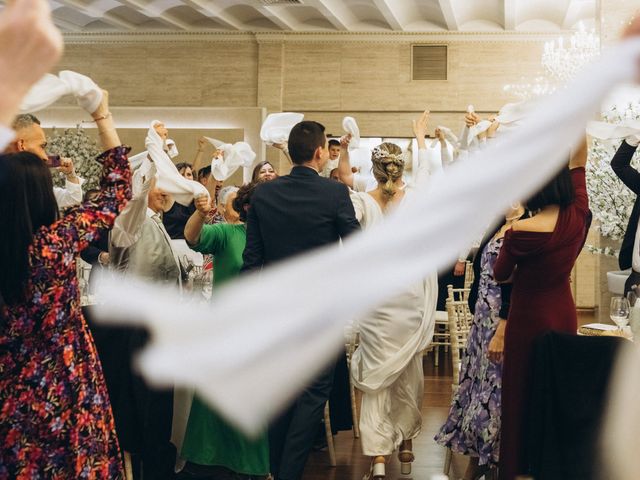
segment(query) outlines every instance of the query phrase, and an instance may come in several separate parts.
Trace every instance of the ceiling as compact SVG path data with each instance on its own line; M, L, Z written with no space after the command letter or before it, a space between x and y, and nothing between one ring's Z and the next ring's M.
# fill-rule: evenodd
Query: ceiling
M589 28L595 25L597 0L243 0L239 1L227 0L49 0L56 23L65 33L115 31L121 32L168 31L236 31L249 32L264 31L317 32L335 31L358 32L401 31L414 32L463 31L485 32L504 31L548 32L572 29L581 21Z

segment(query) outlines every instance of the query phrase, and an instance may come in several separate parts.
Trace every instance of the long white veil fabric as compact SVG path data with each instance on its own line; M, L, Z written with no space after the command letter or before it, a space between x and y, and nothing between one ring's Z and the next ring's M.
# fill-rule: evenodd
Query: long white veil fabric
M518 129L503 134L501 140L472 155L468 160L455 162L445 173L433 177L427 189L417 188L412 198L377 227L344 240L343 248L327 247L238 280L217 291L211 306L186 307L174 293L141 283L125 283L120 279L106 279L99 288L106 302L100 309L102 317L122 322L133 317L150 328L153 340L139 358L139 367L151 382L192 386L234 424L251 434L256 432L334 357L343 342L343 324L448 263L514 201L527 198L566 162L569 147L584 135L585 124L596 112L603 97L616 83L632 80L639 69L640 40L632 39L613 48L580 75L566 90L544 100Z

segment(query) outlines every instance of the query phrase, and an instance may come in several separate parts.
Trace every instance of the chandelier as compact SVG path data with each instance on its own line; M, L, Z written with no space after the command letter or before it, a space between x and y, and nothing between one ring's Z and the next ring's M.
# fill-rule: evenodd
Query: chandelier
M565 83L573 78L580 69L600 54L600 39L593 30L586 31L584 24L580 21L579 28L569 39L566 46L563 37L558 38L557 42L553 41L546 42L544 46L544 51L542 55L542 65L549 74L551 78L561 83Z

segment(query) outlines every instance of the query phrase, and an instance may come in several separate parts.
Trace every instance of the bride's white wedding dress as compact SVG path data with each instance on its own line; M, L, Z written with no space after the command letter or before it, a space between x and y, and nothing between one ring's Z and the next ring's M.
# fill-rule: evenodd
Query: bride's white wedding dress
M414 284L403 293L386 302L358 320L360 335L360 345L352 357L351 372L356 387L363 392L360 421L361 436L363 453L368 456L390 455L403 441L415 438L421 432L422 418L421 412L424 380L422 364L422 352L429 344L433 336L435 314L437 299L437 276L435 272L421 282ZM363 192L353 192L351 196L357 218L365 230L382 221L385 214L372 196ZM438 162L429 161L426 151L421 150L416 184L424 182L434 170L439 168ZM412 187L406 186L403 201L412 194Z

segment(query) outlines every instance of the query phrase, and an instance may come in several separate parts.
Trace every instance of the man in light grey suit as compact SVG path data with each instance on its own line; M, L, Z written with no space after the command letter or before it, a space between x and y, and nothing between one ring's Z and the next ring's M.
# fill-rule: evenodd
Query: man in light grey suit
M110 256L113 266L117 269L152 282L180 286L181 271L178 258L171 246L170 238L162 223L161 214L170 207L170 196L156 186L156 170L153 163L147 161L134 175L134 199L130 201L115 222L110 241ZM162 480L173 479L176 456L175 446L170 442L173 416L173 389L158 390L148 387L140 376L127 372L130 376L127 402L119 401L118 405L129 404L123 407L123 415L126 419L124 429L119 435L123 449L132 453L132 460L141 467L143 480ZM132 330L128 340L130 357L147 342L147 331Z

